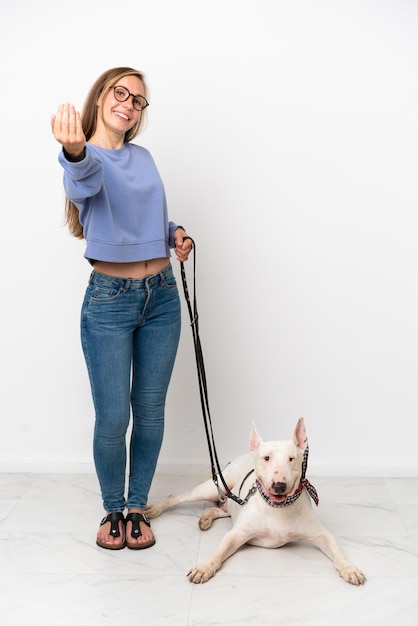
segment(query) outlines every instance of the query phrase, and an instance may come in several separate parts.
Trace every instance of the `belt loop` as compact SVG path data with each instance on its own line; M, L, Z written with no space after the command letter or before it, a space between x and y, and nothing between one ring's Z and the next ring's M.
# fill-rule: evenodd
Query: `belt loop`
M161 283L163 286L167 284L167 276L172 270L171 264L168 264L160 273L160 277Z
M124 292L126 293L130 288L132 281L132 279L130 278L126 280L124 287Z
M90 275L89 279L88 284L91 285L95 274L95 270L93 269Z

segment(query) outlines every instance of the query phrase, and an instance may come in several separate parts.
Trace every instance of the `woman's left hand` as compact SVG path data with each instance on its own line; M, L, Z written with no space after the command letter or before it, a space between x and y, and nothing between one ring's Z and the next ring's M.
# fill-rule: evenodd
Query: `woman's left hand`
M182 262L187 261L190 253L193 247L193 244L191 239L183 229L177 228L174 233L175 253L178 261Z

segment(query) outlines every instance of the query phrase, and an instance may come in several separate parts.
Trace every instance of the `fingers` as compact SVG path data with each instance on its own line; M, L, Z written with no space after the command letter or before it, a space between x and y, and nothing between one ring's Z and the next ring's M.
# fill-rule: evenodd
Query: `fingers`
M51 117L51 129L56 140L73 152L81 152L85 143L85 137L83 132L80 114L72 104L67 103L65 104L60 104L57 110L57 113Z
M187 260L191 251L193 247L192 239L184 237L178 237L175 241L175 251L178 261L182 262Z
M52 117L53 121L53 132L61 136L65 134L68 135L75 130L76 122L75 109L73 105L66 103L68 104L60 104L57 110L57 114Z

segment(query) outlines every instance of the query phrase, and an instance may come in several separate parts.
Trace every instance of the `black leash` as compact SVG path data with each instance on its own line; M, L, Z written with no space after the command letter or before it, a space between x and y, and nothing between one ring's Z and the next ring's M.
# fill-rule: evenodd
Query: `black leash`
M184 294L188 308L192 331L194 344L202 410L211 464L212 478L218 490L220 503L225 502L228 497L241 505L246 504L249 498L254 493L251 489L245 500L243 500L231 492L222 474L217 453L215 444L209 405L207 383L202 350L199 334L199 319L197 307L196 288L196 245L194 241L191 237L186 237L192 241L193 247L193 306L190 299L185 270L183 262L180 262L181 274L183 286ZM223 491L219 484L218 477L221 481L223 486Z

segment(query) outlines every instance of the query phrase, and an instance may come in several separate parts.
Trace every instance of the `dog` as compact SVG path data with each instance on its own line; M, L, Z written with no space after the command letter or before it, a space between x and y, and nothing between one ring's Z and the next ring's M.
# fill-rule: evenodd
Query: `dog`
M223 562L245 544L269 548L276 548L298 540L310 541L330 558L342 578L353 585L363 585L366 579L362 571L346 559L332 534L320 522L313 510L311 498L318 504L317 492L305 477L308 455L308 447L304 419L299 417L291 440L263 442L253 423L250 438L250 453L243 454L229 464L222 474L229 489L240 498L248 492L244 506L229 497L221 504L218 488L214 480L210 479L179 495L173 495L147 508L145 513L151 519L179 504L203 500L213 502L218 505L206 509L200 519L199 524L201 530L208 530L216 518L232 517L233 526L226 534L209 560L191 569L187 576L192 583L205 583L219 570Z

